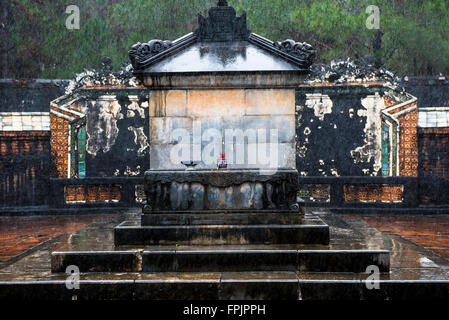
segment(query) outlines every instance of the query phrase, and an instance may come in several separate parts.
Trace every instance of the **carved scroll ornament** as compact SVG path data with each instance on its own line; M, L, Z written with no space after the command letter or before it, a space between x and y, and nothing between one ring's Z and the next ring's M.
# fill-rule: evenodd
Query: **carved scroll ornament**
M304 64L303 66L306 68L310 67L313 63L316 55L316 52L311 45L305 42L296 42L290 39L288 39L282 42L275 42L274 44L275 48L295 57L300 59Z
M134 69L140 69L141 65L147 60L152 57L170 48L174 44L170 41L152 40L147 43L138 43L132 46L131 50L129 52L129 56Z

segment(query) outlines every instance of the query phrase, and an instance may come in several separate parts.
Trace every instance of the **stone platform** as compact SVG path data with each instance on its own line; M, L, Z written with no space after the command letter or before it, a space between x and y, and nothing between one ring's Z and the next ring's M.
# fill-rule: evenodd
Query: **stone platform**
M79 267L81 272L114 272L121 273L144 272L148 273L157 272L237 272L286 271L316 273L324 272L361 273L366 271L366 267L370 265L377 265L381 273L388 273L390 269L390 256L388 250L294 250L280 249L273 246L264 249L260 247L237 246L227 249L218 249L214 247L197 247L178 249L161 248L146 250L110 251L72 252L53 252L51 258L52 272L59 273L64 272L68 266L75 265Z
M318 218L311 215L305 216L304 201L297 197L298 183L298 171L293 169L280 169L273 172L259 169L233 169L231 170L150 170L145 172L144 187L147 199L144 203L141 222L126 221L117 226L114 231L115 246L170 245L208 245L297 244L329 244L329 227Z
M329 227L317 217L311 216L303 217L298 214L271 212L259 213L255 212L247 213L214 213L204 212L196 214L188 213L147 214L142 216L142 222L134 221L125 221L114 229L115 246L164 245L238 245L263 244L329 244ZM148 222L158 222L153 225L147 225ZM179 225L171 223L185 222Z
M178 299L183 300L246 299L307 300L361 300L446 299L449 295L449 261L414 243L389 232L383 233L367 224L364 218L354 217L348 219L328 213L314 210L317 216L329 226L330 240L329 245L216 245L212 246L170 245L137 246L117 248L114 243L114 227L125 221L139 222L140 215L105 216L77 232L45 242L13 262L0 266L0 299L22 299L69 300L75 297L79 300L157 300ZM63 267L73 263L80 267L80 290L68 290L65 286L66 275ZM381 267L379 290L369 290L365 283L369 275L363 271L368 263Z

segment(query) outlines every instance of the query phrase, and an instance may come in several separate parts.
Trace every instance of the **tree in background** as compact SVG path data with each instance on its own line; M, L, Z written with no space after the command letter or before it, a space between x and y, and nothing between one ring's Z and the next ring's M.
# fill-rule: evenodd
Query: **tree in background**
M0 0L0 41L1 45L0 52L1 58L0 56L1 63L0 61L1 67L1 74L2 78L7 78L9 74L9 61L10 41L10 28L12 24L11 9L11 5L9 0Z
M287 38L308 42L318 49L317 62L329 63L332 59L341 59L347 57L367 57L378 64L397 71L399 75L429 75L449 72L449 5L448 0L230 0L229 4L235 6L240 15L242 10L247 10L248 24L252 31L274 40L283 40ZM112 58L115 68L128 61L128 50L135 42L145 42L155 38L173 40L193 30L197 23L197 12L206 13L207 9L216 4L217 0L50 0L1 0L10 3L10 11L9 38L1 38L3 48L8 40L7 66L11 77L71 78L73 72L79 72L86 68L101 68L100 57L107 56ZM79 30L69 30L65 28L66 6L76 4L80 7L81 18ZM366 9L370 4L380 7L380 30L366 28Z

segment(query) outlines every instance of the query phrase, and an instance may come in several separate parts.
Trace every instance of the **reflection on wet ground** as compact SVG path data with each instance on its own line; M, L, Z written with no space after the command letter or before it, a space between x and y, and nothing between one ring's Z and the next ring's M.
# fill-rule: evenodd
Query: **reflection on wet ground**
M370 225L382 232L388 232L396 234L412 242L420 245L449 260L449 218L446 216L367 216L361 218ZM347 219L351 219L352 217L346 216ZM353 218L358 219L361 217L354 217Z
M70 233L74 233L98 220L102 218L101 216L77 216L73 217L66 216L62 217L0 217L0 262L4 262L19 255L24 253L28 250L44 242L62 235Z
M332 214L324 210L312 210L330 225L331 241L329 246L280 245L272 246L263 245L243 246L235 246L193 247L197 249L298 249L314 249L318 250L335 249L368 249L372 250L385 249L391 252L391 273L382 275L382 279L401 280L449 280L449 258L448 238L449 216L344 216ZM0 218L0 244L4 260L0 267L0 281L49 280L62 280L66 278L66 274L50 274L50 256L52 251L82 251L129 250L137 248L125 247L115 248L113 244L113 227L126 220L139 220L139 215L135 212L121 215L97 216L6 218ZM82 279L96 280L119 279L143 279L147 280L160 279L225 279L229 277L235 278L312 279L360 279L367 276L362 274L322 274L286 272L247 272L243 273L169 273L141 274L134 273L118 274L96 274L82 275ZM159 246L150 248L154 250L175 249L175 246ZM176 250L192 250L192 246L177 246ZM21 253L18 257L6 261L6 259ZM23 242L27 244L20 251ZM151 249L148 247L136 249ZM33 249L23 252L32 247Z

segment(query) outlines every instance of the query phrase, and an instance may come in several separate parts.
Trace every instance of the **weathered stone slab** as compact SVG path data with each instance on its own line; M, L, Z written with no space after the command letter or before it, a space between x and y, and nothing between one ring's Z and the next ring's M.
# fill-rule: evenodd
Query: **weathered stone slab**
M302 250L298 252L298 270L302 272L349 272L358 273L365 272L368 266L377 266L380 272L390 272L390 258L389 251L381 250Z
M356 274L366 272L367 267L373 265L378 267L381 274L390 272L389 263L389 251L355 250L232 250L220 250L188 250L166 251L144 251L142 258L142 270L149 272L219 272L262 271L295 271L313 273L326 272L352 273Z
M144 251L142 258L142 266L144 272L228 272L253 271L296 271L297 261L297 250L292 250L203 250L199 251L166 251L162 252L154 251Z
M185 117L151 117L150 120L150 145L155 146L165 144L189 144L193 143L192 134L193 134L192 127L192 119ZM180 130L184 133L180 136L176 133Z
M200 117L211 117L218 118L222 117L243 116L245 112L245 89L231 89L229 90L217 89L215 90L188 90L187 97L188 101L187 108L187 113L189 116Z
M141 271L140 257L138 251L87 251L83 252L53 252L51 256L51 269L53 273L65 273L68 266L74 265L78 267L81 272L137 272Z
M246 90L245 93L246 94L245 115L295 115L295 91L291 89L264 89L260 90Z
M134 286L134 295L136 300L218 300L218 294L219 280L190 280L174 281L166 280L168 281L148 280L136 280Z
M203 225L197 226L132 226L120 225L114 229L114 240L116 246L161 245L185 245L189 244L194 245L205 245L254 244L329 244L329 226L317 225L213 225L207 226Z
M250 277L237 273L225 274L222 280L196 278L190 273L192 279L164 280L80 280L80 290L67 290L65 280L51 281L0 282L0 301L59 300L88 300L219 300L245 299L276 300L393 300L446 301L449 295L449 281L445 280L379 280L379 289L368 290L364 280L307 280L297 279L296 273L288 274L281 278L267 279L272 273L261 273L259 277Z
M283 169L274 171L252 170L194 170L190 171L160 170L151 170L146 172L144 184L148 203L143 213L163 211L195 210L229 210L250 209L291 210L299 213L299 205L297 204L298 174L296 170ZM188 200L182 207L179 199Z
M225 279L221 281L219 291L219 299L234 300L298 300L299 296L298 287L298 280L293 276L289 279L275 279L243 280Z
M180 161L173 162L173 156L172 149L173 149L172 145L162 145L150 145L150 168L158 168L161 170L182 170L186 168Z
M141 219L142 226L167 225L250 225L273 224L285 225L286 224L301 224L303 221L303 215L301 214L288 212L265 212L261 211L256 213L252 212L244 213L224 213L219 211L212 213L188 213L180 211L180 212L155 213L151 214L144 214Z
M62 301L79 300L83 301L92 300L133 300L134 284L134 280L107 280L85 281L81 280L79 290L71 290L67 289L65 280L60 280L56 281L35 281L13 282L0 282L0 300L29 301Z

